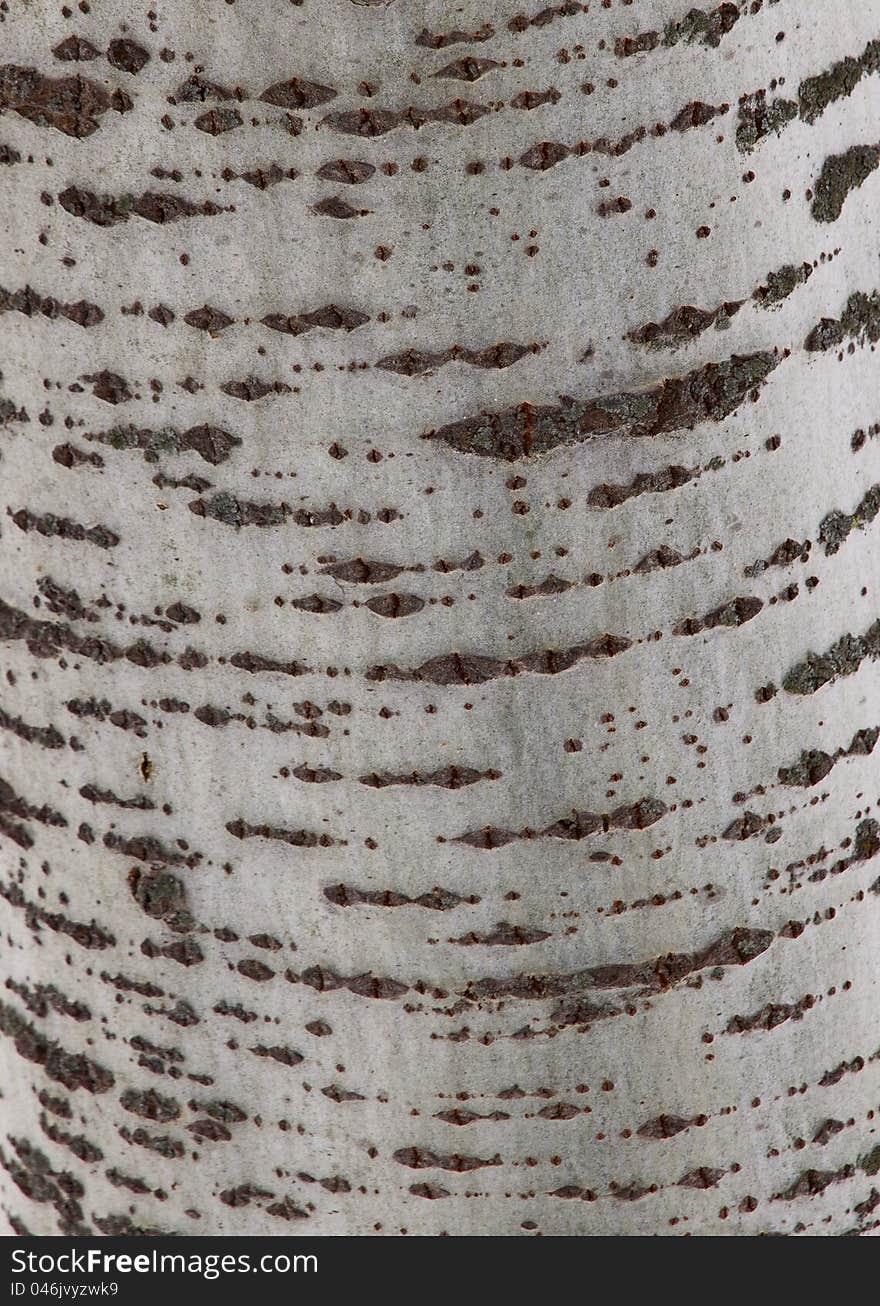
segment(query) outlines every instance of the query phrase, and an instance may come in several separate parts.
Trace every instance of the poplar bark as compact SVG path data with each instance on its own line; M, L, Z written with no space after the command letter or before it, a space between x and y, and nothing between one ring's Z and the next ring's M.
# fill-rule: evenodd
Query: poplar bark
M193 0L180 4L16 2L0 5L0 650L0 1071L0 1209L16 1234L861 1235L880 1225L877 742L880 726L878 568L880 2L608 0L541 5L520 0Z

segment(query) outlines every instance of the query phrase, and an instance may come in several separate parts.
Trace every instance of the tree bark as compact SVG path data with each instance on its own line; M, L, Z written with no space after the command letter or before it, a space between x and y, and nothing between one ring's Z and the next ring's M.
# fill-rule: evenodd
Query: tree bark
M165 6L27 2L0 13L0 309L3 315L0 861L2 865L2 1210L16 1233L725 1235L866 1233L878 1225L878 730L878 217L880 2L749 0L690 8L683 0L498 1L208 0Z

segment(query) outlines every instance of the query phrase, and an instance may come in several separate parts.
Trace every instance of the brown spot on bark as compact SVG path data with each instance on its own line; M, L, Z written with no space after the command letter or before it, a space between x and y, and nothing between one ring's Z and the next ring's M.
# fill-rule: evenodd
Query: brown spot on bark
M131 75L135 75L141 71L150 59L150 52L135 41L125 38L116 38L109 43L107 50L107 59L112 66Z
M75 138L86 138L98 129L101 117L110 105L108 93L97 83L79 75L71 77L55 78L43 75L34 68L8 64L0 66L0 108L8 108L40 126L48 126Z

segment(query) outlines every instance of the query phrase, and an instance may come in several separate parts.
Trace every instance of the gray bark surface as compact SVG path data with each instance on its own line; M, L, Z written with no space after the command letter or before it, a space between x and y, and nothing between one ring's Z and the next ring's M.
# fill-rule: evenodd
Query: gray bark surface
M878 789L878 270L880 0L555 3L416 0L198 0L163 6L21 2L0 6L0 938L0 1208L17 1234L728 1235L870 1233L878 1222Z

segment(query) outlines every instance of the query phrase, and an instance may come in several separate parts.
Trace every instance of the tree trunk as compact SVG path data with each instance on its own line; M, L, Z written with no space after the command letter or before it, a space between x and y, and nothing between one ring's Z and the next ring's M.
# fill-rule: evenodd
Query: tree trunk
M23 1L0 14L2 236L2 778L2 1210L17 1233L725 1235L865 1233L879 1223L878 1067L878 560L877 200L880 2L613 0L551 4L474 0L197 0L169 6Z

